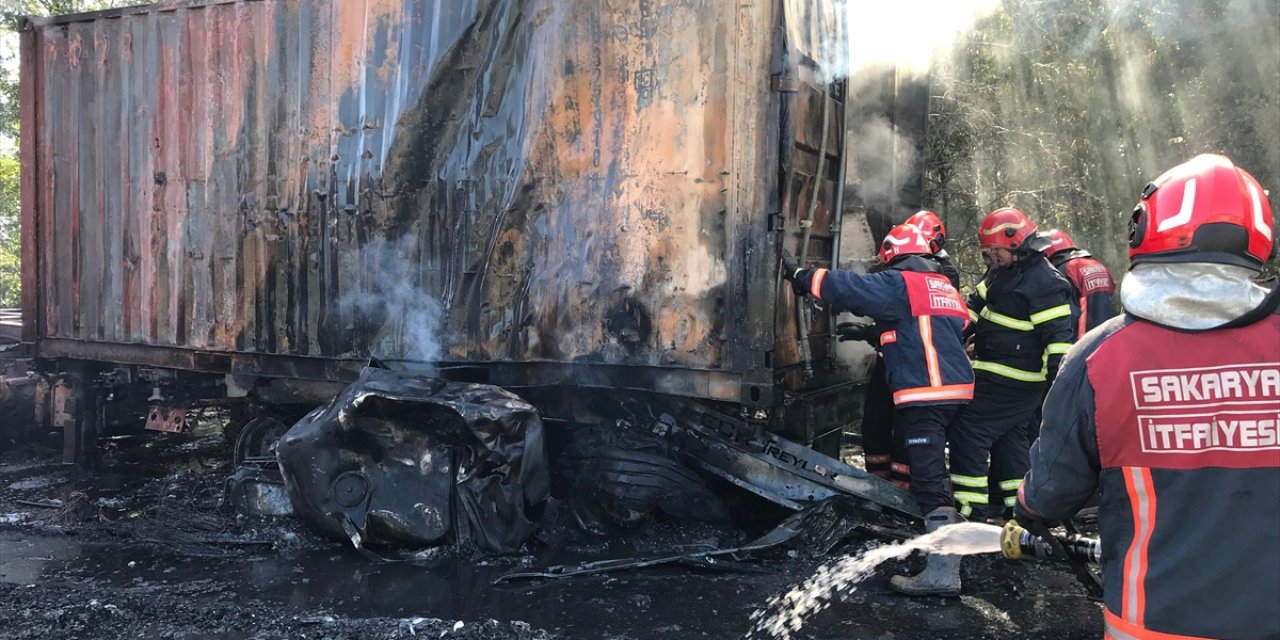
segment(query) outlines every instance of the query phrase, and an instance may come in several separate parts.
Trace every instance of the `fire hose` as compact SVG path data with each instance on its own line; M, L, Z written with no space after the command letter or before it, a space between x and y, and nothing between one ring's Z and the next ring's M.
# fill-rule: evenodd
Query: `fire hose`
M1050 532L1047 527L1041 526L1034 532L1024 528L1015 521L1009 520L1001 531L1001 551L1006 558L1013 559L1035 558L1068 562L1090 596L1096 599L1102 596L1102 585L1097 573L1088 566L1100 564L1101 546L1099 539L1082 535L1070 529L1062 534Z

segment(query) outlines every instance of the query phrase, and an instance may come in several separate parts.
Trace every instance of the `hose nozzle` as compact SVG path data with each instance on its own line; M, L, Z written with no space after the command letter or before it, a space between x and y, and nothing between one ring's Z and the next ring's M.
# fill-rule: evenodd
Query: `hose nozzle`
M1089 563L1098 563L1100 559L1100 540L1075 534L1052 535L1070 558L1058 558L1049 543L1018 525L1016 521L1010 520L1004 526L1001 533L1001 549L1004 556L1011 559L1020 559L1029 557L1044 559L1057 559L1065 561L1073 559Z
M1006 558L1018 560L1022 558L1022 538L1031 534L1021 527L1013 520L1008 520L1002 528L1001 537L1001 551Z

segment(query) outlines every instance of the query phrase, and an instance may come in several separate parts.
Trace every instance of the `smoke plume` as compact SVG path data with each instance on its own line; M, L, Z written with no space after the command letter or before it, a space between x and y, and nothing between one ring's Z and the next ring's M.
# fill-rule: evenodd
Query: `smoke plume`
M370 356L388 360L404 360L427 364L438 361L442 353L441 332L444 325L444 310L441 303L421 289L421 275L430 270L418 261L415 238L405 237L398 240L378 239L361 248L359 258L362 287L343 296L338 304L344 317L361 319L375 333L370 345Z

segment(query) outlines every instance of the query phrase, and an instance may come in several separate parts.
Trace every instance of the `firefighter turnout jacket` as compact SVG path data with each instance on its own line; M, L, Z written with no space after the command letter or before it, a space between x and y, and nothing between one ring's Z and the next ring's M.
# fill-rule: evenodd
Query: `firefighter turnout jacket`
M1107 637L1117 640L1260 639L1280 637L1280 543L1280 316L1274 312L1246 326L1200 331L1173 329L1127 315L1110 320L1084 338L1069 353L1045 403L1041 437L1031 449L1031 469L1018 493L1020 510L1051 521L1069 518L1101 487L1102 501L1099 512Z
M1009 267L990 269L968 299L969 314L974 324L975 355L972 366L977 376L1015 386L1040 387L1055 374L1062 356L1074 341L1076 309L1070 283L1048 262L1043 253L1030 253Z
M968 316L963 299L939 269L937 262L920 256L908 256L881 272L866 274L818 269L812 272L808 287L813 296L838 308L874 318L881 328L880 349L884 359L887 379L895 406L963 403L973 399L974 375L963 347L962 336Z
M1049 258L1051 263L1072 283L1080 312L1077 327L1077 335L1082 336L1087 332L1113 316L1112 299L1115 289L1115 283L1110 273L1104 265L1095 259L1086 251L1076 248L1072 248L1057 252Z

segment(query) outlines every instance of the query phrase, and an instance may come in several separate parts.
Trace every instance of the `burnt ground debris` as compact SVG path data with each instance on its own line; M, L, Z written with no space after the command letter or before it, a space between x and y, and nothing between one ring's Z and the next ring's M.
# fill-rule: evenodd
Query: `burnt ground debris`
M318 538L294 519L260 520L238 517L219 506L222 482L230 471L226 442L214 431L156 435L110 440L102 446L102 468L87 473L59 464L56 443L5 444L0 454L0 638L482 638L486 639L585 638L628 640L675 638L742 639L750 625L747 617L769 598L808 576L825 557L804 546L773 550L723 571L671 566L559 580L522 580L494 585L493 580L511 572L557 564L747 543L752 536L728 526L657 519L641 531L602 536L548 530L516 554L492 557L447 548L401 552L394 562L374 563L345 544ZM812 618L800 637L819 639L1092 639L1100 636L1099 611L1063 567L979 557L964 560L965 594L960 600L903 598L887 589L888 575L920 564L919 558L885 566L843 601ZM840 551L855 551L871 541L856 538Z

